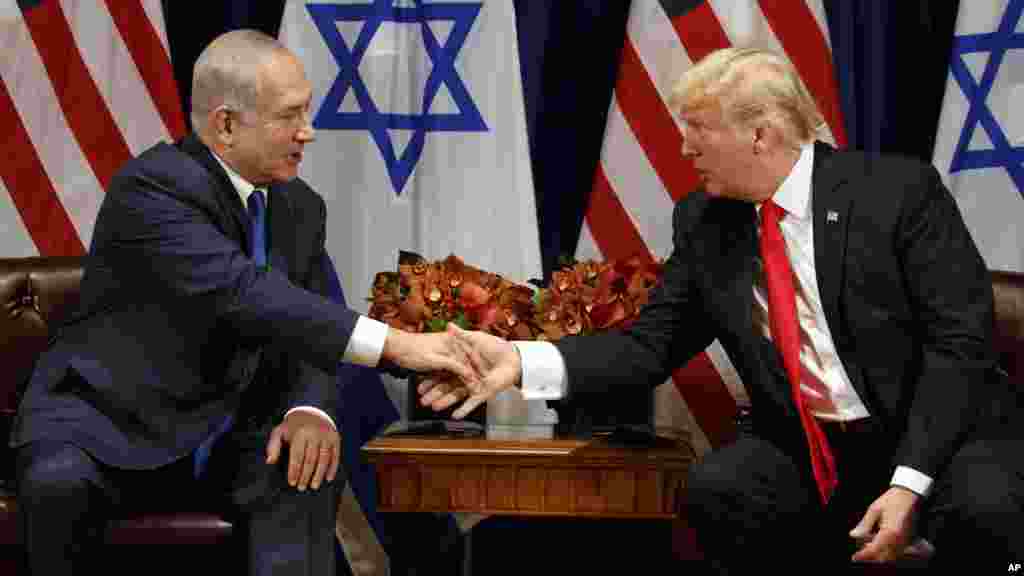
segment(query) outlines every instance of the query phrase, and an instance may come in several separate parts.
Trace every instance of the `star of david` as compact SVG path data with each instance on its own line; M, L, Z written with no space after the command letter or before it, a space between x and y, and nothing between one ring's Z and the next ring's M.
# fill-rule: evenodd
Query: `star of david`
M1006 169L1019 191L1024 195L1024 148L1012 146L1002 128L990 109L987 100L1007 51L1024 48L1024 33L1015 32L1024 10L1024 0L1010 0L996 31L978 34L962 35L955 36L951 64L951 73L969 103L969 107L950 167L950 172L1001 167ZM968 69L964 54L989 52L989 57L980 81L976 81ZM970 138L979 125L984 129L992 145L992 149L968 149Z
M341 5L308 3L307 9L340 68L339 74L329 90L313 122L315 128L330 130L368 130L383 156L393 188L398 195L416 166L423 149L427 132L487 132L487 127L467 88L455 70L455 61L482 6L477 3L429 3L418 0L405 1L396 6L395 0L373 0L373 3ZM359 65L377 31L384 22L404 24L420 24L425 51L433 66L425 83L421 111L416 114L391 113L378 108L359 73ZM446 86L459 113L430 113L431 104L442 85ZM350 47L336 25L339 21L364 23L355 42ZM387 131L395 129L412 130L412 136L400 157ZM445 42L441 44L430 25L433 21L451 21L452 28ZM340 110L342 102L351 89L360 112L344 112Z

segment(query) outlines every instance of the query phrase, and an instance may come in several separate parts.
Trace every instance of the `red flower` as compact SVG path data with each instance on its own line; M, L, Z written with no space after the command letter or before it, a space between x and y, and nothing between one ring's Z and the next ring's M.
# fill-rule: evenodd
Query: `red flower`
M586 334L627 326L647 302L650 291L660 279L663 266L645 255L609 262L583 261L555 271L548 286L535 290L527 285L515 284L498 275L474 268L452 254L442 261L429 262L414 253L401 252L398 272L378 272L371 291L369 316L408 331L441 331L451 321L465 328L483 330L508 339L554 341L568 335Z

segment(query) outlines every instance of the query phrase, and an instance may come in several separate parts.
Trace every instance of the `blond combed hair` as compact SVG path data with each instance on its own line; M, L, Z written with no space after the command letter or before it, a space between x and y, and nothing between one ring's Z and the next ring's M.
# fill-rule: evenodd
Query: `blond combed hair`
M779 54L765 49L732 47L712 52L686 71L673 87L669 104L674 112L718 106L728 124L739 127L751 127L764 122L774 125L781 133L786 144L795 147L814 140L817 133L825 124L814 100L790 62Z

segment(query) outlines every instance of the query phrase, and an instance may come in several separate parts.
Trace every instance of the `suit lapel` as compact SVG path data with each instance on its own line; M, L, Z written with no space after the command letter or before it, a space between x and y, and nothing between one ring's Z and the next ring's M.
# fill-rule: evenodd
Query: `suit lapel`
M756 212L752 203L737 203L737 210L741 213L739 221L743 223L735 233L735 248L742 255L734 260L741 266L735 273L737 279L732 288L733 293L729 296L732 301L741 303L738 312L740 320L740 325L752 331L753 327L753 288L755 280L757 248Z
M842 350L840 339L845 338L840 321L839 300L844 273L849 215L853 199L847 186L843 186L845 175L836 167L832 157L833 150L825 144L817 143L812 180L812 197L815 263L818 286L826 318L837 347Z
M737 233L737 246L743 257L736 259L741 262L742 267L737 274L736 291L732 296L739 304L741 322L737 325L741 333L752 334L754 338L739 338L740 345L748 347L744 354L753 359L752 373L766 373L771 375L765 381L764 390L774 401L778 405L795 414L795 405L783 371L774 344L760 334L760 331L754 322L754 287L759 264L759 252L758 217L754 205L745 201L741 205L744 212L739 221L744 223Z
M243 246L248 246L249 218L237 191L221 165L214 157L212 152L191 133L181 141L181 149L192 157L214 175L220 185L218 187L216 200L222 211L229 215L234 224L233 229L225 230L225 234L233 238Z
M269 214L268 231L269 260L272 267L281 271L294 281L295 239L294 235L293 212L289 195L284 190L285 185L279 184L270 187L268 209Z

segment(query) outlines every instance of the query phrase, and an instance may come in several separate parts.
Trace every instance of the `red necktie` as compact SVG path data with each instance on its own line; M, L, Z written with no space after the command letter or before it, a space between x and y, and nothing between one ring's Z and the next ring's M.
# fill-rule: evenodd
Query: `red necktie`
M785 369L790 381L792 394L807 438L813 471L823 503L827 503L837 483L834 457L822 430L817 421L805 406L800 388L800 342L793 276L779 224L783 210L770 199L762 205L760 212L762 223L760 247L767 287L770 331L775 344L781 353Z

